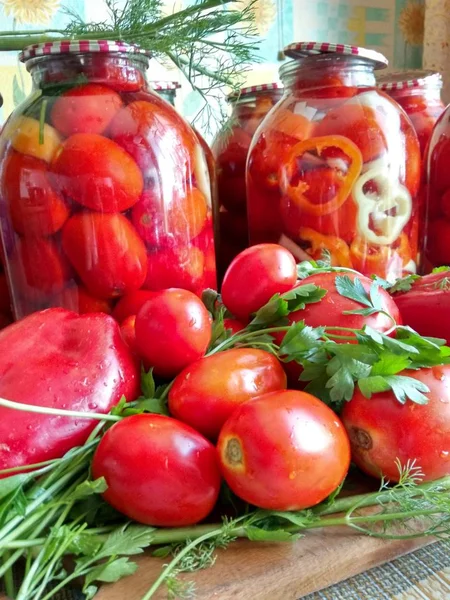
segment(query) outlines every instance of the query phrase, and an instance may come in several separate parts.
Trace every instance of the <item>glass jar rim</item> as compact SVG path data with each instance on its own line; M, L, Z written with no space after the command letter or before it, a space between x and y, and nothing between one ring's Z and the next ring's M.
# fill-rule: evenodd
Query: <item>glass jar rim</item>
M443 83L441 73L429 70L408 70L406 71L398 71L387 73L377 77L377 87L383 91L397 91L418 88L431 87L442 88Z
M156 81L149 81L149 84L153 90L158 91L172 91L174 92L182 87L180 83L176 81L162 81L158 80Z
M260 93L264 93L272 91L281 91L285 88L281 83L275 82L270 83L243 87L239 91L230 93L227 97L228 102L235 102L244 97L252 96L256 95Z
M137 54L144 55L151 58L151 53L137 45L130 44L121 41L101 40L61 40L31 45L26 47L19 55L19 60L25 63L31 59L47 56L55 56L67 54L106 53Z
M374 69L380 69L388 67L388 59L380 52L362 47L354 46L346 44L339 44L333 43L312 41L314 42L296 42L289 45L284 48L284 55L293 59L305 58L309 56L330 55L336 55L352 57L358 57L373 65Z

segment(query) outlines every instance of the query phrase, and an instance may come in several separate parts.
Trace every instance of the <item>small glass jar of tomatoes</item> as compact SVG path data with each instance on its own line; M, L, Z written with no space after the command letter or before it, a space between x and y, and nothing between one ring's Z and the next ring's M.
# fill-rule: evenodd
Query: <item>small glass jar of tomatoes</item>
M391 281L417 269L419 216L416 198L420 182L421 163L418 139L410 121L397 103L376 88L374 71L387 65L385 57L377 52L357 47L330 43L303 42L289 45L284 54L291 59L280 68L280 76L286 90L283 98L264 120L253 139L247 165L247 206L250 243L277 242L289 248L299 260L318 259L327 256L332 265L353 268L366 275L375 274Z
M239 93L229 95L228 100L232 107L231 116L214 140L212 148L217 164L218 189L220 210L219 217L221 245L218 260L219 272L222 276L234 257L248 246L248 229L246 213L246 202L245 169L248 152L254 133L266 115L281 98L283 93L282 86L277 83L271 83L242 88Z
M377 77L379 89L386 93L400 104L410 118L418 136L422 156L424 156L426 148L434 126L437 120L446 107L441 100L442 78L440 74L435 72L413 70L411 71L394 72Z
M169 103L173 106L175 106L175 102L177 90L181 88L181 83L174 81L150 81L150 86L158 95Z
M0 208L2 241L15 318L49 306L63 306L80 312L111 311L117 299L141 289L156 290L175 287L188 289L200 295L203 289L216 287L215 252L210 185L204 153L194 132L172 107L152 91L144 76L150 58L137 47L118 42L100 41L63 41L30 46L20 55L33 79L32 95L14 112L4 127L0 140Z

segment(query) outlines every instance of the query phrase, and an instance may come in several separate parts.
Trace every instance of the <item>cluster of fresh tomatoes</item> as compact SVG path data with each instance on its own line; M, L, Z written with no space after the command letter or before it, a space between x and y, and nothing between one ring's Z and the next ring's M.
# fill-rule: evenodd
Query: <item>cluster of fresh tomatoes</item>
M7 214L2 224L16 315L20 317L47 306L63 306L83 312L97 310L111 312L117 298L140 289L155 290L176 286L199 293L206 287L215 287L215 259L210 190L204 153L194 132L171 107L132 78L128 79L128 88L122 89L126 78L114 80L109 69L105 83L86 83L47 87L42 95L31 103L20 117L9 120L3 134L6 144L0 183ZM100 70L99 56L92 66Z
M430 387L429 402L425 407L412 403L400 404L391 392L381 393L369 400L358 390L339 416L319 399L301 389L301 382L291 376L287 378L282 358L266 349L236 344L225 350L210 344L214 323L202 301L188 290L170 289L163 291L140 293L127 305L123 302L117 306L121 318L134 321L128 327L128 342L147 368L152 367L155 375L171 381L168 388L168 416L157 414L140 414L125 418L106 432L95 454L92 467L93 477L106 477L108 488L103 497L124 514L143 523L160 526L178 526L192 524L207 518L216 505L222 480L244 501L261 508L277 510L298 510L320 503L339 486L346 476L351 459L367 473L397 480L396 458L404 463L415 458L430 480L450 471L450 461L445 444L448 439L450 414L448 366L408 372ZM402 317L394 300L384 289L379 289L382 311L375 314L347 314L362 306L339 293L335 284L338 273L329 271L298 280L295 258L284 248L274 244L260 244L245 250L235 258L226 272L222 288L222 302L235 318L226 319L225 326L238 336L252 330L246 327L253 315L275 295L312 283L326 290L325 298L287 315L289 325L303 319L308 326L360 329L365 325L383 333L392 328L392 319L401 324ZM433 300L434 286L428 295L419 290L411 290L413 308L405 311L412 326L419 324L424 305ZM358 278L367 292L373 282L361 275L349 273L350 279Z

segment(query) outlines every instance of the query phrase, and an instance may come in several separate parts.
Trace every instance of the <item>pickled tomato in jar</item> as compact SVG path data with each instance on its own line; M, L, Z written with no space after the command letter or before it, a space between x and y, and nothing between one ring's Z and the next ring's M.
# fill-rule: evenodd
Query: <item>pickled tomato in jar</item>
M283 92L281 85L276 83L271 83L242 88L239 93L229 95L228 100L232 108L232 112L230 118L216 136L212 147L217 163L218 188L220 211L219 217L220 229L219 271L222 276L234 257L248 246L248 228L246 212L246 199L245 170L248 151L254 134L267 113L271 110L282 96Z
M377 89L374 71L386 67L387 61L384 56L372 50L337 44L308 42L292 44L285 49L285 55L292 60L281 66L280 77L285 87L284 97L263 121L252 141L247 166L247 207L250 244L272 242L284 244L299 260L328 258L332 265L355 269L368 276L375 274L390 281L417 270L419 256L418 245L419 214L417 197L420 181L421 163L418 139L409 119L395 101Z
M145 77L149 57L137 47L119 42L95 41L63 41L29 47L20 55L33 79L33 93L13 114L3 128L0 140L0 199L3 252L15 319L50 306L64 306L79 312L112 311L119 300L137 291L181 287L200 295L205 287L216 287L212 198L206 159L195 133L173 108L152 91Z

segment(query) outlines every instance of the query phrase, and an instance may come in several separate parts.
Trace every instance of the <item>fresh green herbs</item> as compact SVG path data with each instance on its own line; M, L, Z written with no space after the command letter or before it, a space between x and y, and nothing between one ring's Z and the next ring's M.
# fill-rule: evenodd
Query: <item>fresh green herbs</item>
M64 39L81 40L119 40L138 45L166 64L176 65L205 103L204 110L212 110L222 97L224 84L236 92L242 83L242 75L251 63L256 60L257 39L254 27L253 0L243 8L237 5L237 0L198 0L191 6L165 14L163 0L127 0L121 8L115 0L105 0L108 18L98 22L86 22L78 13L66 8L70 21L65 29L21 30L0 32L0 51L13 50L19 51L31 44L56 41Z

